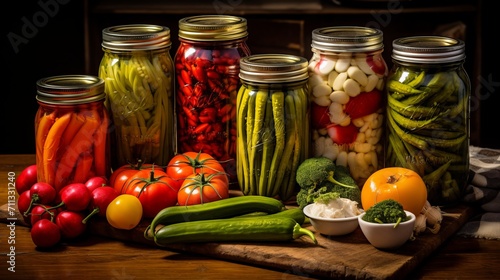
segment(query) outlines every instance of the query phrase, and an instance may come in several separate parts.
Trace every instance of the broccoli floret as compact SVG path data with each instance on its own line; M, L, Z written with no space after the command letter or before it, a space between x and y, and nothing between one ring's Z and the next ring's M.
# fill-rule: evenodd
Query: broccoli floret
M392 199L386 199L375 204L367 210L365 214L362 219L368 222L379 223L396 223L395 228L401 222L407 221L409 218L406 214L404 210L402 205L398 202Z
M351 176L346 167L334 164L330 159L323 157L317 157L304 160L298 167L296 175L296 180L300 188L300 189L297 195L297 203L301 209L308 204L313 203L315 199L322 195L328 195L328 193L335 193L338 197L345 198L361 203L361 192L355 181Z
M314 199L314 202L322 203L324 204L328 204L331 200L340 198L340 194L336 192L329 192L321 194Z

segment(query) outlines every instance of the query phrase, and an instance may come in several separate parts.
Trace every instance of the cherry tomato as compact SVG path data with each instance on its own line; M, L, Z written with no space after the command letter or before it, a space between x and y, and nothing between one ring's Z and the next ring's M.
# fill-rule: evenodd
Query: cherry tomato
M91 194L92 197L89 206L90 213L87 216L83 221L85 224L92 216L97 215L101 217L106 217L106 211L108 206L119 194L115 189L109 186L104 186L94 190Z
M67 239L73 239L81 235L85 232L86 228L86 224L82 222L85 217L81 212L77 212L66 210L62 210L56 217L55 221L56 225L60 228L61 237Z
M178 199L179 205L191 205L204 203L228 198L229 194L229 181L227 175L224 173L214 173L210 174L200 173L198 174L191 174L185 179L178 193Z
M376 203L390 198L399 202L405 210L409 211L416 215L420 213L427 200L427 189L423 180L419 174L410 169L399 167L387 167L374 172L366 181L361 192L361 198L362 206L365 211L367 210Z
M52 221L54 220L58 213L58 209L50 209L50 206L44 205L37 205L35 206L34 206L30 213L30 224L33 225L38 221L42 219L48 219Z
M311 124L314 128L319 129L323 128L327 126L331 123L329 115L329 107L327 106L321 106L313 102L311 110Z
M88 188L90 193L97 188L100 187L109 185L108 179L106 177L102 176L96 176L90 178L84 183L87 188Z
M72 183L60 189L59 195L62 202L52 208L66 207L66 210L75 211L81 211L86 210L89 204L91 199L91 195L87 187L82 183Z
M200 152L186 152L184 153L175 155L169 162L166 168L166 172L170 177L174 179L174 183L173 187L179 190L184 180L189 176L193 174L200 173L207 173L205 174L224 172L224 169L221 163L209 154Z
M20 194L17 201L17 205L19 213L24 217L26 222L29 222L29 211L31 204L31 199L30 190L28 189Z
M178 189L172 186L176 182L163 171L159 169L152 168L149 170L142 170L138 172L125 183L125 193L133 195L139 198L143 208L143 217L148 218L153 218L163 209L177 204L177 195Z
M61 233L59 227L55 223L50 220L46 219L42 219L33 224L30 232L32 240L37 247L43 248L47 248L52 247L59 243L61 239Z
M106 217L109 224L115 228L129 230L134 228L141 222L142 216L143 211L141 202L136 196L128 194L121 194L114 199L108 206L106 212Z
M131 177L135 175L138 171L151 168L153 164L145 164L141 161L137 161L139 163L126 165L122 166L116 170L112 173L109 179L109 185L114 188L120 193L124 193L124 186L126 181Z
M37 169L36 165L31 165L23 169L19 175L16 179L16 185L15 185L17 193L20 194L27 190L31 188L31 186L37 182Z

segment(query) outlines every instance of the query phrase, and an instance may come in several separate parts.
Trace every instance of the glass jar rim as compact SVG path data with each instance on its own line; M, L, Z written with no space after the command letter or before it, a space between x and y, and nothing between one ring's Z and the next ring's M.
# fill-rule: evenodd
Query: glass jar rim
M308 76L308 61L304 58L299 56L283 54L257 54L241 58L240 61L240 70L239 77L243 80L254 82L263 83L297 82L295 81L307 80Z
M247 27L247 20L242 17L226 15L200 15L196 16L192 16L183 18L179 21L179 31L178 36L183 39L201 41L223 41L234 40L247 37L248 36Z
M406 37L395 39L393 42L393 48L392 59L403 62L432 64L449 63L463 61L465 58L465 43L461 40L443 36L413 36L411 37Z
M311 47L318 50L336 52L368 52L382 49L384 48L383 39L383 33L381 30L373 28L357 26L336 26L332 27L328 27L318 28L312 31L312 42Z
M106 96L104 90L104 80L96 76L84 75L58 75L39 79L36 84L37 90L36 100L42 103L60 105L66 105L83 104L103 100Z
M102 43L102 47L107 49L119 51L136 50L152 50L171 47L170 33L170 29L164 26L148 24L130 24L126 25L121 25L104 28L102 34L103 39Z

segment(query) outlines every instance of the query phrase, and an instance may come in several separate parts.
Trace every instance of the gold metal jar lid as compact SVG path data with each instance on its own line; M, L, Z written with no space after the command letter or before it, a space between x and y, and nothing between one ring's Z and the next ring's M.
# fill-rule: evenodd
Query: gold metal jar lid
M384 48L383 39L383 32L377 29L365 27L351 26L337 26L335 27L324 27L313 30L312 35L312 48L322 51L339 52L368 52L380 50Z
M245 18L235 16L223 15L202 15L198 16L187 17L179 20L179 31L178 36L183 39L199 41L224 41L240 39L244 38L248 36L247 27L247 22Z
M102 47L107 49L119 51L142 50L151 50L170 47L171 46L170 33L170 29L164 26L145 24L130 24L128 25L122 25L105 28L102 32Z
M305 80L308 78L308 74L307 70L308 62L305 58L293 55L279 54L259 54L240 58L240 71L239 76L242 80L260 83L272 83L295 82Z
M465 43L458 39L440 36L415 36L411 37L406 37L393 40L393 49L392 58L399 61L405 62L416 63L435 64L457 62L461 61L465 59Z
M98 101L105 99L104 84L104 80L98 77L85 75L62 75L60 76L55 76L43 78L37 81L36 85L37 87L37 94L36 99L40 102L47 104L60 105L72 105L88 103Z

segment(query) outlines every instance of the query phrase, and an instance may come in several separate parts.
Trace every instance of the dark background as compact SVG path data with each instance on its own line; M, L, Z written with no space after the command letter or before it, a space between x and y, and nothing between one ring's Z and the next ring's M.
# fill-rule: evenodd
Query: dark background
M171 28L173 45L171 52L172 58L177 47L177 22L179 18L189 15L191 11L169 11L169 15L161 14L134 14L92 13L92 8L95 3L108 1L97 1L69 0L51 0L29 1L10 1L10 9L4 8L4 23L2 27L2 61L6 62L2 81L0 153L5 154L14 154L35 153L34 136L34 118L38 105L35 100L36 90L35 84L38 79L54 75L81 74L97 75L96 65L100 62L101 28L111 24L146 23L162 24ZM480 135L475 135L472 145L494 148L500 148L500 141L494 137L498 134L500 115L500 76L499 69L500 59L498 50L494 51L493 47L498 39L498 14L493 7L493 1L460 1L478 3L480 7L480 16L477 22L468 15L464 15L464 21L481 26L479 30L468 27L468 32L481 32L475 36L483 39L477 50L475 42L466 41L467 57L467 69L473 84L472 110L480 110L479 117ZM299 26L306 36L300 38L299 46L293 42L277 42L292 47L284 52L298 53L309 59L310 55L308 33L314 28L326 26L329 16L302 15L298 12L275 15L268 11L261 14L254 12L245 16L243 5L232 10L247 18L249 25L249 39L247 43L253 53L267 51L266 46L261 44L263 40L275 41L276 37L267 30L266 21L280 19L287 23L289 18L302 19L305 24ZM384 32L384 37L389 41L408 30L408 35L425 32L441 22L439 13L432 17L424 17L400 15ZM334 24L354 24L366 20L348 15L332 15L337 20ZM293 29L288 30L285 23L279 35L286 37ZM480 67L480 77L472 74L473 64ZM388 57L392 50L388 41L384 54ZM359 7L367 7L372 1L359 1ZM453 14L448 16L460 19L461 14ZM373 1L374 5L380 7L382 1ZM45 12L43 6L48 7L50 12ZM432 1L419 1L425 5ZM216 13L206 9L206 14ZM391 59L385 59L390 67ZM414 5L419 0L409 1ZM296 39L290 34L291 41ZM475 57L480 57L479 61L475 61ZM443 1L449 3L458 1ZM239 3L251 2L247 0Z

